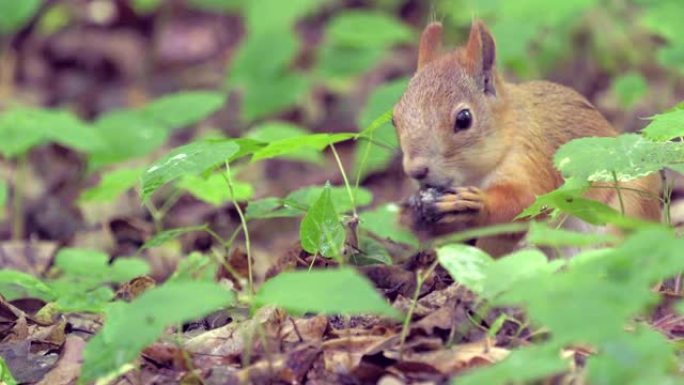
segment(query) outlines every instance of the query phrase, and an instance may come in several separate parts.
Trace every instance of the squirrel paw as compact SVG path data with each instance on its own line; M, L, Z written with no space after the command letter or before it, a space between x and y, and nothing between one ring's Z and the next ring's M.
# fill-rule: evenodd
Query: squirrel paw
M436 199L432 208L440 219L438 222L444 223L469 221L480 215L485 206L485 200L484 193L477 187L470 186L468 187L462 187L452 188L446 191Z

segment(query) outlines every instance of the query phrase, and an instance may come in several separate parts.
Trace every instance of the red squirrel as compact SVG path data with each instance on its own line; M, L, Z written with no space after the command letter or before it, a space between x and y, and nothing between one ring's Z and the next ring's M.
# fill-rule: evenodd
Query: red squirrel
M495 68L495 42L489 30L480 20L472 24L467 44L448 53L441 53L442 27L440 23L430 23L421 34L417 70L392 113L403 154L404 172L420 184L421 191L414 199L428 203L435 214L433 221L425 221L414 206L405 208L402 217L418 232L428 236L441 235L470 228L511 222L540 195L558 188L564 180L553 164L554 153L563 144L576 138L617 136L618 132L590 102L572 89L548 81L534 81L517 84L506 82ZM660 177L653 175L623 183L622 198L626 215L653 221L660 221ZM476 245L494 256L499 256L514 250L522 237L517 235L504 235L477 239ZM619 210L620 204L615 188L590 188L587 197L607 204Z

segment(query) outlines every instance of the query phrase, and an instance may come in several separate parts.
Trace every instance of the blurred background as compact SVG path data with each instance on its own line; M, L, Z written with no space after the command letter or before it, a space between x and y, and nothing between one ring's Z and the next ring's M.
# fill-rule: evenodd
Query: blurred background
M429 21L438 20L445 24L445 45L452 48L464 42L472 18L485 19L497 41L497 64L511 82L545 78L574 88L595 104L620 130L634 131L646 126L648 117L668 109L684 99L684 7L680 0L580 0L551 2L543 0L134 0L0 0L0 203L0 240L14 240L0 245L4 267L30 253L34 259L48 258L57 246L68 245L105 250L114 256L131 255L158 230L207 223L221 235L230 234L239 222L229 198L217 190L215 181L187 179L155 201L163 216L142 205L134 185L143 167L174 147L200 137L215 135L261 139L284 138L311 132L352 132L361 130L394 105L415 68L417 43L420 31ZM306 185L343 182L332 154L303 151L288 159L236 165L234 172L238 183L235 199L244 202L283 196ZM373 143L348 141L337 147L346 170L355 176L361 163L360 182L373 193L373 206L402 199L413 188L402 174L393 126L386 124L376 131ZM256 254L266 257L284 253L298 242L298 220L285 218L249 222ZM171 246L148 251L157 275L164 276L183 252L208 250L213 242L209 234L189 234ZM224 96L218 100L210 95L166 108L167 122L152 121L140 113L142 107L166 95L189 90L213 90ZM32 122L44 113L52 130L66 132L76 126L96 134L99 146L90 147L82 134L72 141L62 134L31 136L31 130L16 131L16 122ZM85 192L105 180L119 187L105 196ZM200 119L187 119L195 112Z

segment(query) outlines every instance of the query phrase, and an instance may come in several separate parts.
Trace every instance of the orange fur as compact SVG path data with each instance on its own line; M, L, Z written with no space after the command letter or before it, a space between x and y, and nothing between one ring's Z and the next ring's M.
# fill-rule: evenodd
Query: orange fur
M457 199L479 199L452 195L439 205L446 210L451 207L453 216L434 227L434 235L478 225L489 225L509 222L540 195L559 187L564 180L553 165L553 155L561 145L576 138L595 136L615 136L619 133L590 102L573 90L551 82L539 81L515 84L505 82L494 68L494 41L484 24L474 22L466 47L434 58L436 26L430 24L421 41L419 70L412 79L405 93L394 109L394 119L404 156L404 167L408 174L412 170L425 168L430 172L420 180L422 185L442 188L471 187L480 191L483 210L466 213L456 211L463 206ZM660 221L660 203L656 197L660 191L660 180L656 174L621 184L623 188L645 190L650 196L630 191L622 191L625 214L653 221ZM477 244L496 256L512 250L519 236L502 236L480 239ZM620 210L619 200L613 189L592 188L586 195ZM472 127L454 131L455 114L467 108L474 117Z

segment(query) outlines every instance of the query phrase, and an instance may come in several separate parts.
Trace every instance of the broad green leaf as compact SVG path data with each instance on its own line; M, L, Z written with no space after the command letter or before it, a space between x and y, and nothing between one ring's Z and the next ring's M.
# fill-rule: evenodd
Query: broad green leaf
M4 0L0 2L0 35L10 34L16 32L27 23L30 19L39 8L42 3L42 0L24 0L18 1Z
M353 138L356 135L349 133L328 134L322 133L320 134L312 134L305 136L289 138L275 141L268 143L265 147L254 152L252 161L273 158L298 152L304 149L312 149L320 151L333 144Z
M547 210L551 209L558 210L576 217L592 225L601 225L612 224L622 228L627 228L629 229L652 226L654 224L639 219L626 217L616 210L600 202L581 197L581 192L568 190L559 189L537 197L534 203L520 214L518 218L534 217Z
M174 273L166 282L189 281L198 281L213 282L216 276L218 267L218 263L215 258L211 258L198 252L193 252L185 258L181 259L178 264Z
M351 315L374 314L382 315L398 319L400 316L398 311L390 306L377 292L370 282L353 269L344 267L336 269L306 271L284 272L265 282L259 290L254 299L254 305L258 307L269 305L275 305L295 314L302 314L310 312L325 314L338 314Z
M482 285L483 289L481 292L482 297L489 300L493 300L501 294L515 287L516 283L530 276L541 274L547 274L551 273L557 269L563 261L559 260L552 262L548 262L547 257L541 251L533 249L521 250L497 260L487 266L484 272L485 278Z
M181 282L168 283L159 287L150 289L129 303L118 302L111 304L107 310L105 324L86 346L83 353L84 361L79 383L83 384L106 375L135 359L143 348L151 344L161 336L166 327L204 316L211 312L234 303L234 295L216 283L206 282Z
M554 163L565 177L572 177L595 182L614 182L614 174L620 182L635 179L657 171L674 163L682 163L684 159L684 146L680 143L664 143L654 142L635 134L626 134L616 137L593 137L576 139L562 146L556 153L554 157Z
M142 177L142 190L143 200L148 199L150 195L160 187L182 176L189 175L197 175L221 164L239 151L239 145L232 141L226 140L204 140L193 142L182 146L175 149L165 156L157 161L145 171Z
M619 241L617 238L607 233L593 232L595 233L585 233L561 229L552 228L543 223L537 222L532 222L526 237L527 242L534 245L555 247L570 246L587 246L603 244L613 244Z
M612 91L617 97L620 104L623 108L630 108L642 99L648 90L647 82L641 74L637 72L629 72L614 79L612 85Z
M141 248L142 250L150 248L158 247L164 244L185 234L200 231L206 230L206 226L196 226L177 228L163 231L157 234L152 238L147 241Z
M274 121L263 124L253 128L248 132L246 136L264 143L271 143L280 140L305 137L311 133L307 130L291 123ZM320 164L324 163L324 158L318 149L306 148L302 148L296 151L282 156L286 159L304 161Z
M29 274L23 272L6 269L0 269L0 294L8 300L32 297L42 299L46 301L50 301L55 299L55 294L49 286L39 279Z
M251 219L264 218L291 217L303 216L309 208L320 196L324 188L323 186L309 186L292 192L284 198L267 198L250 202L247 208L246 216ZM335 204L336 210L341 213L345 213L351 211L353 207L346 187L330 186L331 199ZM354 202L357 207L362 207L370 204L373 199L372 193L366 189L361 187L357 189L353 189Z
M94 128L104 143L103 147L90 153L89 166L92 169L134 158L145 156L162 146L167 141L168 131L165 127L142 116L139 111L127 110L118 110L100 116L94 123Z
M225 104L225 97L223 93L212 91L185 91L172 94L166 95L151 102L143 107L140 111L141 115L171 130L188 126L199 122L220 109Z
M294 34L280 31L268 31L270 32L250 35L239 48L231 64L227 77L228 85L240 87L245 92L254 85L263 81L265 86L267 81L280 77L285 69L293 59L299 46ZM265 57L269 57L269 60L261 60Z
M390 123L391 117L381 125L367 132L369 141L359 141L356 147L354 157L354 167L355 173L361 173L361 177L380 170L384 170L388 166L395 155L399 144L395 129ZM394 105L400 98L406 88L408 82L405 78L379 87L374 91L359 118L359 127L368 127L372 125L377 117L392 109Z
M156 10L160 7L164 0L131 0L131 4L136 13L143 14L149 14Z
M57 307L61 310L67 312L101 312L106 304L113 298L114 292L108 287L108 283L122 283L149 272L149 266L144 260L133 258L118 258L110 265L108 255L97 251L71 248L62 248L55 257L55 266L61 269L62 273L60 277L48 283L57 298Z
M232 182L235 196L232 196L225 177L218 172L215 172L204 178L200 176L191 175L183 176L177 185L178 188L186 190L194 197L217 207L233 200L240 201L247 201L254 195L254 189L251 184L237 181L233 178Z
M313 203L302 220L300 227L300 236L302 248L311 254L315 254L319 253L328 258L341 256L346 236L345 230L340 221L333 202L331 198L331 192L328 184L323 190L317 201Z
M340 46L357 47L371 47L379 49L401 43L412 43L415 39L415 33L411 28L386 13L363 11L347 11L341 13L329 22L326 33L326 36L332 44Z
M381 243L370 237L361 237L359 241L359 249L357 253L351 255L350 260L353 264L358 266L374 264L379 264L392 265L393 263L392 259L388 251Z
M373 210L367 211L360 213L360 227L371 232L381 238L388 239L395 242L407 244L417 249L419 242L413 233L399 224L399 207L395 204L391 203L380 206Z
M682 381L681 374L675 374L671 369L677 365L674 345L663 335L657 331L640 326L636 332L626 333L621 337L606 343L599 347L599 354L587 361L588 379L590 384L630 384L639 385L662 384L676 384Z
M103 143L95 131L75 116L67 111L42 109L22 107L17 107L0 114L0 135L3 139L0 143L0 153L11 158L23 153L36 146L51 141L79 151L92 151L102 147Z
M479 385L483 384L492 385L506 385L512 382L527 383L537 379L546 378L554 374L569 370L569 364L561 359L559 352L559 347L552 344L544 344L542 345L535 345L515 350L506 359L501 362L488 367L472 369L467 372L463 375L456 376L451 383L453 385Z
M360 75L376 67L389 53L382 49L368 47L364 48L357 47L337 46L330 44L324 44L319 50L316 65L316 73L320 81L324 82L334 90L349 88L354 84L350 81L355 77Z
M463 285L472 291L478 294L482 292L484 282L486 278L485 273L493 261L489 255L480 249L471 246L460 244L453 244L437 248L437 255L440 265L446 269L455 281Z
M13 376L7 364L4 359L5 358L0 357L0 382L4 385L17 385L17 381L16 380Z
M668 112L654 116L650 124L643 129L644 136L656 141L668 141L677 138L684 137L684 108L678 108Z
M309 15L325 5L331 3L331 0L293 0L286 2L279 0L262 0L258 1L250 1L246 2L246 14L248 29L251 33L261 33L265 31L271 31L275 30L283 32L287 32L299 18Z
M143 171L143 168L125 168L112 171L102 175L99 184L87 190L83 191L79 199L82 202L110 202L117 198L125 192L133 187L138 183Z

